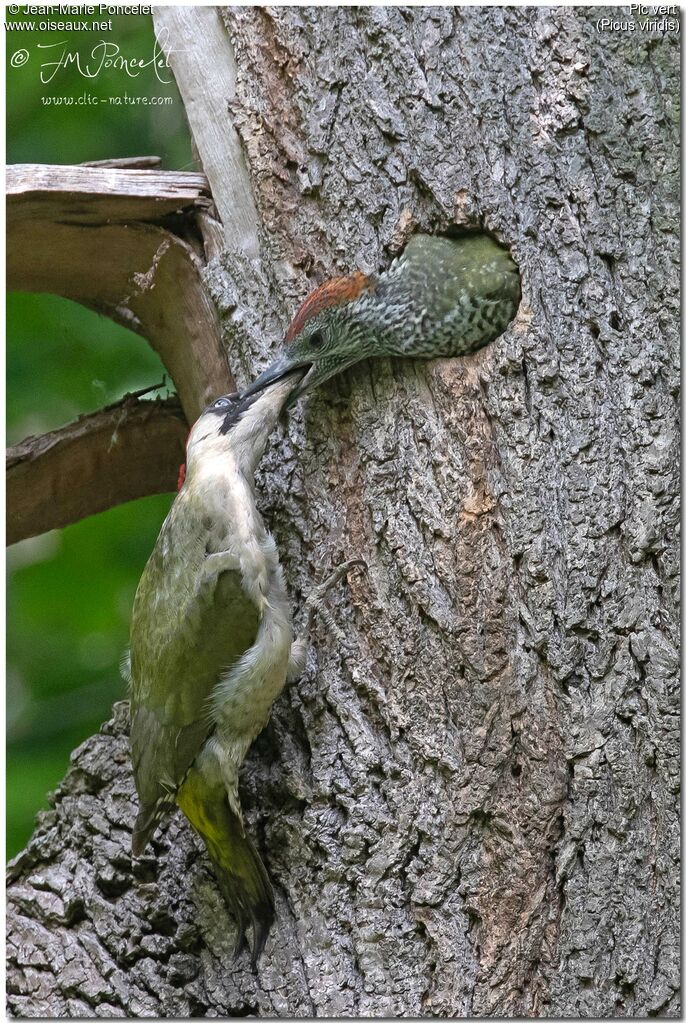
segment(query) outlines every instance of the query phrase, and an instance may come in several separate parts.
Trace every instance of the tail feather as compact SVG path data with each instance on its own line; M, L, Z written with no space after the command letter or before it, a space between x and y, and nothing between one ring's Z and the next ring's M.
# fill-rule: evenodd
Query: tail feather
M234 954L238 956L246 945L246 930L251 926L253 934L252 961L254 967L262 952L275 916L273 892L267 872L254 846L245 833L240 818L231 810L225 788L208 780L193 766L177 794L177 803L203 840L212 861L220 890L238 925L238 936Z
M163 817L171 810L175 809L175 803L162 798L155 803L142 805L137 815L132 836L132 853L134 857L141 856Z

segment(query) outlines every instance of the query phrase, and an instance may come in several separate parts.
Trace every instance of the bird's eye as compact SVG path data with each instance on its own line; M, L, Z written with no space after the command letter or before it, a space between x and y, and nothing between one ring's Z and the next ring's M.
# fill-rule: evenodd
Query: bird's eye
M231 404L227 398L222 397L215 401L213 408L220 408L227 407Z
M309 344L311 348L317 349L321 348L324 343L324 337L321 331L318 331L311 335L309 340Z

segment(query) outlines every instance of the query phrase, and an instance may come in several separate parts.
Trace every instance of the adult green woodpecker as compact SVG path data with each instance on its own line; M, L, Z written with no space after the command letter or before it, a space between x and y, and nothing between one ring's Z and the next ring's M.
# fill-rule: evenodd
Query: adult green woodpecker
M224 395L207 408L192 428L188 442L185 480L165 521L136 591L131 624L129 664L132 762L140 806L133 831L132 852L141 856L163 816L178 805L201 837L214 865L219 886L239 925L237 953L245 946L245 929L251 924L253 961L260 955L274 917L273 893L265 867L244 829L238 793L238 772L249 747L268 719L272 705L289 675L298 676L305 662L306 638L294 640L290 608L276 547L256 507L253 474L283 405L303 374L297 371L253 396ZM351 567L347 562L307 600L308 613L318 609L323 591Z
M284 346L273 363L242 393L251 395L299 367L306 371L301 383L292 391L288 404L308 390L360 360L371 356L386 355L429 358L458 356L474 352L500 335L515 315L520 299L520 282L517 268L507 252L488 236L475 233L453 238L414 234L398 259L378 278L359 273L326 281L305 300L288 328Z

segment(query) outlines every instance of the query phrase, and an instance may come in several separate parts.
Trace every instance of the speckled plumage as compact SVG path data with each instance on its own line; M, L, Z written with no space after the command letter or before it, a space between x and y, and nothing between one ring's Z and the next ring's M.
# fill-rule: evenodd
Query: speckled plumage
M509 254L487 235L469 234L455 239L419 234L412 237L400 257L376 279L357 274L328 281L313 292L297 312L287 332L286 343L275 360L243 393L251 395L297 366L308 367L307 374L289 401L363 358L380 355L427 358L460 356L474 352L500 335L514 316L520 299L519 273Z
M477 235L454 239L415 234L399 258L380 279L375 295L377 303L394 307L396 312L388 317L391 323L385 332L382 343L389 354L428 358L461 356L475 351L499 336L514 316L520 297L519 276L511 257L488 236Z

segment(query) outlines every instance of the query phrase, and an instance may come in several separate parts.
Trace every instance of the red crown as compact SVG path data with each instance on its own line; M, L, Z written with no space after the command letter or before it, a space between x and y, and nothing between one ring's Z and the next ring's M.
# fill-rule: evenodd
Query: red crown
M300 307L292 321L285 335L286 342L292 342L301 331L308 320L317 315L324 309L342 304L353 300L366 290L374 290L374 280L361 272L357 272L351 275L333 278L324 283L311 294L307 298Z

